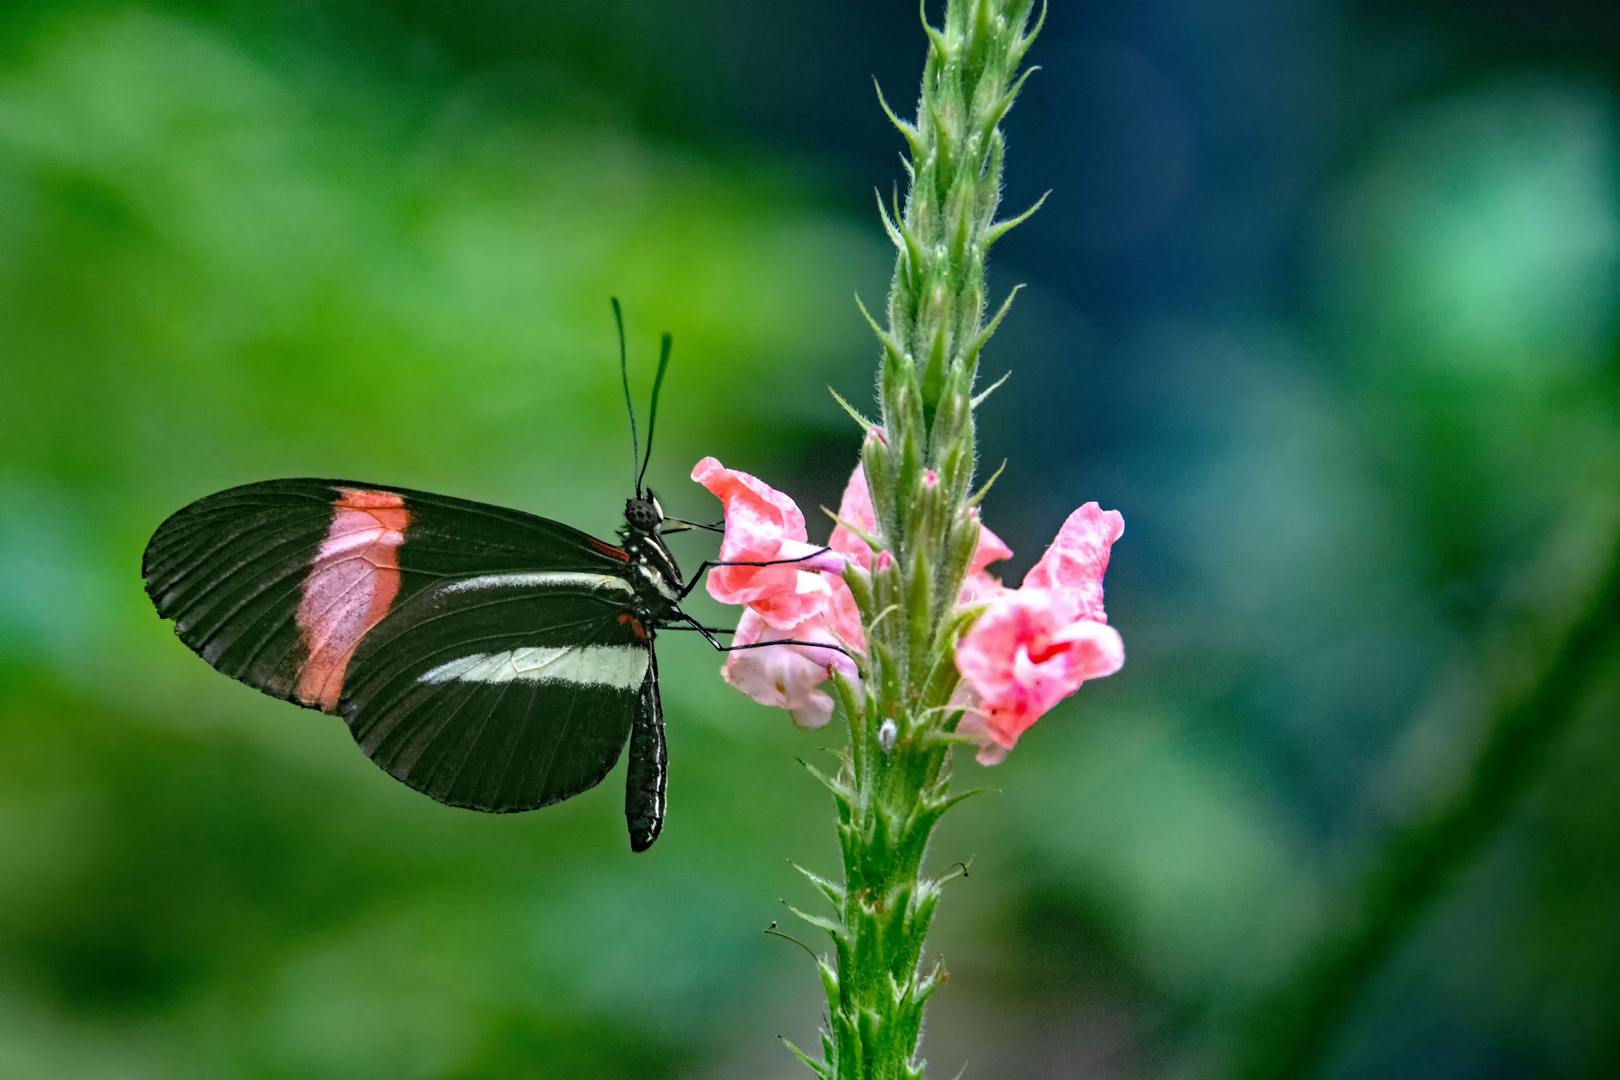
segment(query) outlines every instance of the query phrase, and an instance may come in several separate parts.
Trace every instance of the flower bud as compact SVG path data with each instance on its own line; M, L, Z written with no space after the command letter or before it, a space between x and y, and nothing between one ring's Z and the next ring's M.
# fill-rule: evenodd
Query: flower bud
M981 527L977 510L969 508L952 526L946 542L946 550L941 585L954 597L961 587L979 543Z
M926 657L932 647L936 630L934 617L935 603L934 581L936 572L934 562L925 547L918 545L912 556L911 572L904 584L906 595L904 613L907 642L907 659L912 671L926 671Z
M879 552L875 555L871 577L872 581L873 605L877 614L881 614L891 606L899 604L901 599L899 576L893 556L887 549ZM893 625L891 620L888 625Z
M948 382L938 401L931 429L931 437L936 447L933 458L940 461L939 446L948 445L956 441L961 423L962 397L954 391Z
M852 559L844 570L842 577L849 590L864 621L870 623L877 613L874 603L872 576Z
M906 513L906 533L909 549L920 553L932 550L942 536L946 512L945 493L938 474L930 468L924 472L915 492L909 501Z
M893 543L898 531L894 513L897 480L894 458L884 433L874 426L862 446L862 459L875 520L886 543Z
M956 443L945 450L941 464L947 494L958 499L966 499L971 481L971 430L967 439L959 439ZM968 422L971 426L971 417Z
M929 346L928 360L921 384L922 400L930 406L937 402L944 386L949 347L949 331L942 314L937 321L931 317L926 325L932 328L932 340ZM937 287L934 294L943 298L944 292L942 287Z

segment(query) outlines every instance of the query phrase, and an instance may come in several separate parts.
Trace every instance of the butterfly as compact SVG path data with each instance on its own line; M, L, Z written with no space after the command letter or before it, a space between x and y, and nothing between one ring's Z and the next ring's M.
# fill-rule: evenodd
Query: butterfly
M600 784L629 742L625 808L631 850L646 851L661 833L666 811L667 754L654 641L659 629L696 629L721 651L727 647L679 606L709 567L728 564L706 560L688 585L662 536L670 531L719 528L668 517L643 481L651 452L658 400L673 341L665 333L653 392L646 457L640 454L630 407L635 488L615 545L556 521L512 509L410 489L339 480L281 479L248 484L200 498L164 520L145 549L142 570L148 596L182 641L217 670L277 698L342 717L360 748L389 775L445 804L493 813L531 810L570 798ZM614 299L627 408L630 399L621 309Z

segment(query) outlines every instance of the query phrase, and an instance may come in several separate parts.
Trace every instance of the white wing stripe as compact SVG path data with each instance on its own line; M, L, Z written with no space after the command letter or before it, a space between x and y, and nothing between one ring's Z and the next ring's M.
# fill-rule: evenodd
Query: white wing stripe
M442 588L445 593L482 589L533 586L584 586L588 588L604 588L617 589L634 596L634 588L628 580L613 575L558 571L554 572L525 572L484 575L452 582Z
M564 647L529 647L493 653L472 654L440 665L419 676L418 682L437 684L452 682L506 683L516 681L543 683L564 682L576 685L595 685L627 690L639 689L647 671L649 656L648 649L632 646L593 645Z

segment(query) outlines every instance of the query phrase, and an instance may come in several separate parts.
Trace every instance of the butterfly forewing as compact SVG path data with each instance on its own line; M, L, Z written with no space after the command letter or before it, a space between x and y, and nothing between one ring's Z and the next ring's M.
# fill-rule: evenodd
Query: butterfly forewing
M220 671L278 697L343 715L364 749L392 774L442 801L489 810L517 810L554 802L592 786L611 768L625 742L649 666L649 634L634 617L626 552L560 523L508 509L421 492L334 480L296 479L257 483L211 495L177 512L158 529L146 551L143 570L150 597L184 642Z
M142 567L147 590L161 616L175 621L177 636L217 669L273 695L296 701L300 667L308 656L295 622L300 592L333 519L333 490L275 482L217 493L180 510L161 526L146 549Z

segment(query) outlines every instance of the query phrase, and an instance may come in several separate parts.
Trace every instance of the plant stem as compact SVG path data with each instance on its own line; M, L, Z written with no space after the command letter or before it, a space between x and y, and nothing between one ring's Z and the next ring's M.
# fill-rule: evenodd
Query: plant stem
M939 964L923 965L922 946L946 876L926 876L921 867L933 827L959 796L948 795L951 736L962 711L950 705L959 680L954 659L955 642L971 621L956 606L980 532L972 489L975 455L972 395L979 353L1001 315L985 324L985 261L989 247L1017 221L997 222L1004 143L999 125L1022 84L1017 70L1037 30L1027 29L1033 0L948 0L943 27L924 25L930 41L915 124L890 116L908 141L910 185L903 210L882 211L885 226L898 251L885 329L872 324L882 344L879 422L869 422L861 456L877 522L872 570L853 567L845 574L861 612L868 653L862 684L834 677L851 738L837 776L821 776L836 798L844 877L842 885L807 873L837 909L833 919L804 916L833 937L835 959L819 964L830 1008L821 1061L801 1058L826 1080L896 1080L924 1075L916 1054L926 1001L946 978Z

